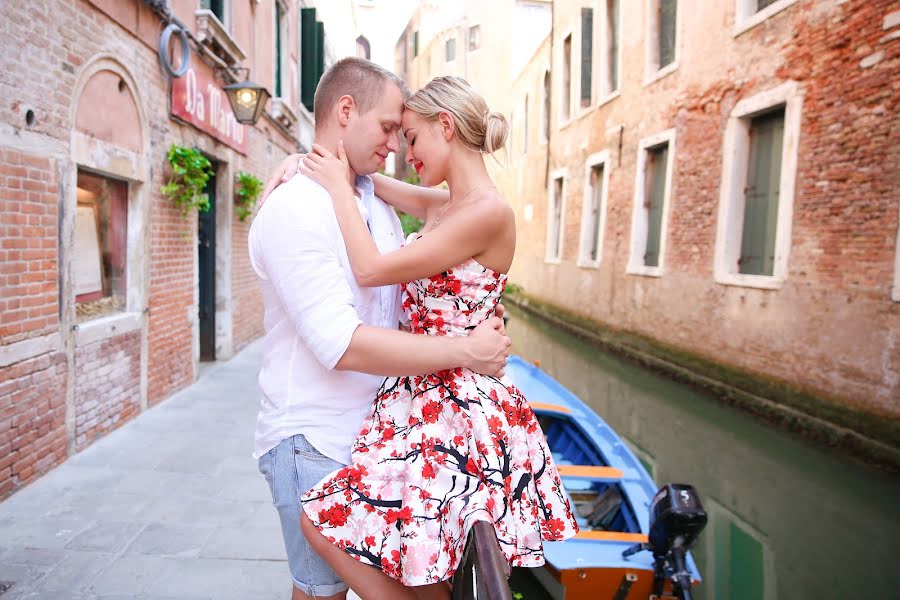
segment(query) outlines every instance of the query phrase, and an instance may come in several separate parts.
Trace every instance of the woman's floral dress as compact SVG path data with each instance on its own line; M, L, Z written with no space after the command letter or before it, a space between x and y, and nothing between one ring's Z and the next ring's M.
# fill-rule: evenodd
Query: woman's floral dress
M450 578L459 566L470 527L479 520L493 523L500 547L512 566L536 567L544 564L542 541L557 541L573 536L578 529L543 434L527 401L510 382L460 368L427 375L386 379L352 449L352 463L330 475L302 497L305 514L327 538L356 559L379 568L407 586L431 584ZM403 306L415 334L462 336L494 313L507 278L470 259L452 270L404 285Z

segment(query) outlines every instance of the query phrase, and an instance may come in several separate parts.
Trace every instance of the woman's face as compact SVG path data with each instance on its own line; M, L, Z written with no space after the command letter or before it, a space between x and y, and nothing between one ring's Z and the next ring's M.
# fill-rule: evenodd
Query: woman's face
M430 187L442 183L446 178L446 170L450 153L450 145L444 134L444 129L440 120L428 121L409 109L404 109L402 117L402 130L407 143L407 163L413 166L419 176L421 184Z

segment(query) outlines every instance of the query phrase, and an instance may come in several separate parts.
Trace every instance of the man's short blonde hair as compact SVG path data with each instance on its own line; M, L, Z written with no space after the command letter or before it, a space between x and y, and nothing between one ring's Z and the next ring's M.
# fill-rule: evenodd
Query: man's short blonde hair
M410 96L409 88L401 78L380 66L366 59L355 57L348 57L338 61L324 73L317 86L314 98L314 117L317 125L324 123L330 111L341 96L350 95L354 100L361 115L373 108L381 97L386 84L394 84L401 90L404 100Z

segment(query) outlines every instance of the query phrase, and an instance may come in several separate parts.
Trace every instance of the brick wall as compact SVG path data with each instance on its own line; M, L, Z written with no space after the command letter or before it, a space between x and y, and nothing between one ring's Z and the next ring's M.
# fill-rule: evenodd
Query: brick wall
M533 295L599 322L792 387L870 414L900 418L900 354L896 350L900 332L900 304L891 301L898 217L897 192L900 186L900 137L896 75L900 61L899 27L884 24L897 4L884 0L822 3L802 0L737 37L732 33L734 2L717 2L696 19L682 19L679 69L651 84L644 83L644 11L623 3L621 96L583 113L561 128L558 119L559 78L555 76L549 170L568 169L563 264L545 264L547 190L544 179L546 146L534 144L528 155L513 151L519 181L505 188L518 213L519 245L511 279ZM789 269L785 283L776 291L715 283L714 266L725 126L737 102L789 81L797 81L803 93ZM627 275L638 144L642 138L672 127L676 133L665 262L662 277ZM602 262L596 270L576 266L584 189L584 164L589 154L610 151L610 178ZM516 96L538 98L547 52L537 54L516 84ZM578 7L556 6L557 31L578 26ZM522 214L527 203L534 206L534 220L527 223ZM536 139L541 112L534 111L531 140Z
M141 331L134 331L125 334L100 340L80 346L75 350L75 450L80 450L135 416L140 412L140 363Z

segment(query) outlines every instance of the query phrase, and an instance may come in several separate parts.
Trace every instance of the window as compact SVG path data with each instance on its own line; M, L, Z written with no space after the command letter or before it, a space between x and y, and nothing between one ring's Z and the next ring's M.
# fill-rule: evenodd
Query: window
M557 172L551 175L551 182L548 203L546 261L556 263L561 261L563 250L563 246L565 182L565 172Z
M677 65L677 0L649 0L650 6L648 25L648 73L651 79L667 73L674 69ZM656 73L663 70L662 74Z
M528 153L528 141L529 119L529 110L528 97L527 93L524 100L523 117L523 153Z
M571 67L572 37L571 34L564 38L562 58L563 62L562 79L561 119L564 122L569 120L571 107Z
M668 205L671 186L672 160L675 134L673 130L669 130L642 140L639 147L633 209L631 249L627 272L640 275L661 276L664 262Z
M727 123L723 148L723 174L721 186L716 243L715 276L719 283L777 289L785 279L790 245L801 97L794 82L789 82L779 87L743 100L736 105Z
M455 45L456 39L452 38L445 41L445 62L451 62L455 60Z
M371 59L371 50L369 41L363 36L359 36L356 40L356 56L362 58L369 60Z
M543 109L541 133L541 139L545 142L549 140L550 122L551 92L551 79L550 70L544 72L543 89Z
M480 25L475 25L469 28L469 43L468 47L469 51L473 51L480 48Z
M589 8L581 8L581 56L580 105L584 108L590 106L592 99L593 42L593 9Z
M226 0L200 0L200 8L210 10L223 25L227 25Z
M619 89L619 0L606 0L605 7L605 53L603 64L604 95L609 95Z
M708 530L705 534L706 555L713 559L707 563L715 566L706 570L711 574L709 582L712 596L716 598L738 598L750 600L762 600L776 597L774 565L774 558L769 542L764 534L759 531L751 524L711 497L708 502L709 520Z
M413 58L417 57L419 48L418 49L419 41L419 33L420 32L416 31L413 34Z
M736 8L735 13L736 25L734 35L738 35L754 27L797 2L797 0L736 0Z
M283 81L284 75L286 71L286 63L287 55L286 51L287 33L286 29L287 21L285 14L285 10L280 0L275 0L275 57L274 64L275 70L274 79L275 97L280 98L285 96L286 88Z
M301 101L308 111L312 112L315 91L324 69L324 28L321 22L316 21L316 8L302 8L300 12L300 25L301 95Z
M585 176L586 181L583 206L578 266L596 267L601 260L603 237L605 221L605 210L608 186L608 151L589 157L586 166Z
M127 232L128 187L125 182L95 175L79 170L77 174L76 208L72 273L76 298L76 316L79 323L88 320L126 310Z

